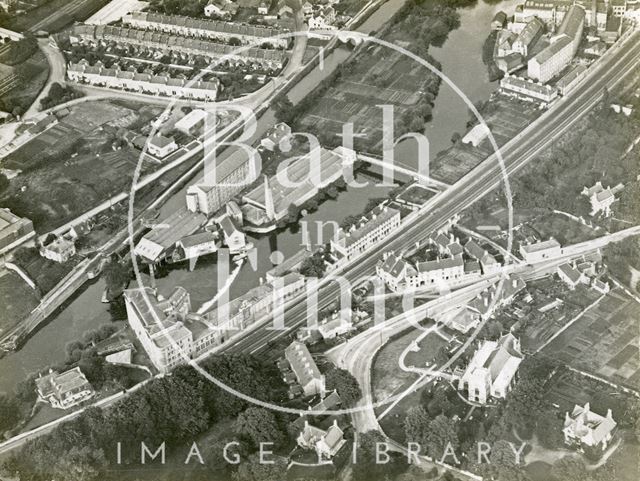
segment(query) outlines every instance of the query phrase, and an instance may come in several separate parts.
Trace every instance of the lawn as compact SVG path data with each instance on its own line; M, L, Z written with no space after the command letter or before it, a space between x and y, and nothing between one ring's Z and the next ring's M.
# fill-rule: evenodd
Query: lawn
M411 352L405 357L405 362L407 366L424 367L433 363L436 354L440 348L447 345L447 341L446 341L435 333L431 333L421 340L419 344L419 351Z
M19 275L4 268L0 272L0 304L2 307L0 314L0 335L13 327L22 319L27 316L32 309L38 305L38 296L36 292L27 285Z
M397 198L398 200L420 205L424 204L426 202L434 196L435 196L436 192L419 185L412 185L406 190L400 194Z
M40 291L43 295L50 291L63 277L67 275L80 260L80 256L77 255L73 257L66 263L59 263L43 258L35 248L20 248L16 253L16 259L15 263L25 270L38 287Z
M398 363L401 354L423 331L413 328L406 333L388 342L382 348L376 355L373 362L372 371L372 388L375 401L381 401L399 392L414 382L416 378L416 374L403 371L400 367Z

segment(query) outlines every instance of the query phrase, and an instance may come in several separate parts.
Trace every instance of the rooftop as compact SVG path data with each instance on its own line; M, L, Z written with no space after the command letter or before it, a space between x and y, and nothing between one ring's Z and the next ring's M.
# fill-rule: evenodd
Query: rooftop
M321 374L317 366L305 344L295 341L285 349L285 357L289 362L301 385L305 386L306 385L313 380L321 378Z

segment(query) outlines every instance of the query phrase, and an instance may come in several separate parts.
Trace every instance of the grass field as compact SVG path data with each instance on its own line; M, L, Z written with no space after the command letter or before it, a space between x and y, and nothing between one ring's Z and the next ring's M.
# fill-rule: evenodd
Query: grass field
M372 388L375 400L380 401L400 392L402 389L407 387L417 378L415 374L401 370L398 361L401 354L422 332L420 329L413 329L408 332L395 339L388 341L377 354L373 362L372 375Z
M640 382L640 369L638 320L640 316L640 304L617 290L612 290L605 299L560 335L542 351L546 354L571 366L603 377L613 382L627 385L636 389Z
M0 313L0 335L12 328L32 310L38 303L38 297L35 291L29 287L19 275L3 268L0 272L0 305L2 305L2 310Z

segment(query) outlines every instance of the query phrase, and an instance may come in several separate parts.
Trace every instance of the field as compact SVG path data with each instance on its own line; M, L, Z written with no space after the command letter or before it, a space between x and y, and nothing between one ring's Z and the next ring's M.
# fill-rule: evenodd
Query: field
M2 203L18 214L30 218L38 232L50 230L63 224L128 188L139 157L139 151L127 146L115 151L112 146L119 129L135 122L143 115L149 118L149 113L142 109L142 113L109 102L86 102L73 107L71 113L56 124L7 157L6 166L12 169L19 169L23 171L12 184L11 189L3 196Z
M620 383L636 389L640 382L639 338L638 321L640 314L640 305L634 300L614 289L606 298L560 335L543 350L544 353L575 368L603 377L615 383Z
M30 312L38 303L38 298L35 292L15 273L3 268L0 272L0 303L3 307L0 316L0 336L4 332L10 329Z
M540 112L534 108L531 104L508 98L494 96L480 110L499 147L506 143L536 118ZM446 183L453 184L488 156L494 153L494 148L487 137L476 147L458 141L450 148L438 155L432 165L432 172L433 177Z
M405 133L422 131L426 122L430 120L433 103L439 88L440 78L429 69L397 50L368 41L357 47L354 54L341 65L331 76L324 80L316 90L299 109L302 115L296 119L297 130L310 132L317 136L321 143L330 145L340 143L339 136L345 123L353 123L356 150L374 153L381 153L383 124L387 133L396 138ZM383 39L405 48L430 61L438 69L437 62L428 55L428 45L434 39L426 40L420 36L431 29L438 30L441 42L457 20L454 10L448 11L446 15L431 8L431 4L426 3L409 7L394 22L390 22L380 34ZM382 105L387 107L384 118ZM393 122L394 132L389 131Z

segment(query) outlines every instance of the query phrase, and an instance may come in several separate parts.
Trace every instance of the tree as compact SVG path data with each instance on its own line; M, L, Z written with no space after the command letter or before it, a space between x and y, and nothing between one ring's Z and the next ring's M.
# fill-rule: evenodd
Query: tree
M273 413L267 409L256 407L250 407L239 415L234 425L234 429L235 433L245 439L249 440L255 448L259 447L261 443L274 443L275 447L281 446L285 438L285 434L278 424L277 420Z
M456 422L451 419L441 414L431 421L429 425L425 444L429 455L438 459L443 456L449 443L454 452L459 445Z
M5 394L0 393L0 434L16 426L21 421L21 414L19 405L16 399Z
M104 277L109 295L113 298L119 297L130 281L131 275L130 264L119 262L116 258L112 258L109 263L107 263L103 269L102 273Z
M234 481L281 481L286 478L287 463L282 457L273 457L273 464L268 464L261 462L258 454L253 454L244 462L240 464L237 471L232 477Z
M362 397L362 393L358 382L351 373L344 369L335 367L326 374L326 385L329 390L336 390L341 399L343 408L354 406Z
M300 273L306 277L312 277L319 278L323 277L326 270L326 264L325 266L324 256L322 252L315 252L312 256L305 258L301 264Z
M406 469L406 458L400 456L396 453L389 452L389 462L385 464L377 462L376 453L376 448L377 444L381 445L380 451L384 451L386 444L385 438L378 431L368 431L358 436L357 441L358 445L356 462L353 466L353 479L356 481L367 481L393 479L400 473ZM382 454L381 459L385 457Z
M556 481L582 481L586 478L587 472L585 464L580 458L573 456L566 456L554 464L551 470L551 474Z
M423 406L412 406L407 412L404 422L404 430L406 438L408 442L415 442L424 445L426 440L429 426L431 419Z
M59 479L63 479L66 481L89 481L102 479L101 473L107 466L108 462L102 449L94 449L86 447L73 447L66 455L61 457L55 465L53 469L53 474Z
M0 194L4 192L9 188L10 184L9 179L2 173L0 173Z

